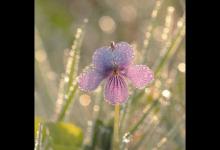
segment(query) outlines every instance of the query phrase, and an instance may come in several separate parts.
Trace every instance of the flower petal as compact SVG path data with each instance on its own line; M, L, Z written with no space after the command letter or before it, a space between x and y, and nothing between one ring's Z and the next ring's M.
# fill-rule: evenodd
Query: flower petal
M121 42L117 43L114 50L113 51L113 61L114 61L116 65L118 65L119 68L124 68L131 64L134 56L133 50L132 48L128 43L124 42Z
M154 76L153 78L153 73L147 66L143 65L131 65L130 67L129 65L127 72L126 71L126 76L130 79L133 85L137 88L141 89L153 80Z
M103 75L98 72L93 68L91 68L89 69L81 74L80 74L78 82L79 86L81 90L89 92L90 91L95 90L104 78Z
M105 86L105 91L104 96L105 94L105 100L111 104L115 105L116 103L121 104L127 101L128 97L128 90L127 85L123 77L118 75L116 76L111 76L109 77Z
M134 56L132 47L127 43L125 42L120 42L116 44L115 43L115 47L112 51L111 47L106 47L100 48L96 50L93 56L93 63L96 69L100 72L107 74L112 71L112 70L115 66L115 65L122 69L127 67L127 66L131 64L133 57Z
M111 47L104 47L97 49L94 54L93 57L93 63L95 67L97 70L98 71L101 73L103 73L107 74L108 72L112 70L113 66L113 59L112 52L110 48Z

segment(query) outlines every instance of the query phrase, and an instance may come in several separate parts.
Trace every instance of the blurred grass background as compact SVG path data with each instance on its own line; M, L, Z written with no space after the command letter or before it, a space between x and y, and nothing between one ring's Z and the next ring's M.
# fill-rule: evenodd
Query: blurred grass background
M42 118L47 121L53 121L59 88L60 80L65 70L69 53L78 28L84 24L86 18L88 22L84 30L84 34L80 50L79 72L92 61L92 53L98 48L107 45L112 41L125 41L132 44L135 48L135 59L136 63L146 64L155 71L158 67L158 63L162 61L170 43L175 43L178 32L178 25L184 24L185 0L91 0L36 0L35 3L35 107L35 116ZM185 43L183 34L181 40L173 52L168 55L159 71L151 88L147 88L141 91L132 89L131 92L133 99L121 108L125 112L123 128L123 136L133 124L140 119L144 111L151 102L155 100L161 102L155 108L153 112L149 113L142 124L131 138L126 142L124 148L131 149L149 150L153 149L176 150L180 150L185 149ZM84 144L88 133L88 127L94 120L94 118L100 110L100 101L103 97L100 86L97 91L88 95L82 92L78 91L74 97L75 101L68 111L65 121L72 123L82 129L84 139ZM113 113L113 107L103 101L103 107L101 112L98 116L106 124L112 121Z

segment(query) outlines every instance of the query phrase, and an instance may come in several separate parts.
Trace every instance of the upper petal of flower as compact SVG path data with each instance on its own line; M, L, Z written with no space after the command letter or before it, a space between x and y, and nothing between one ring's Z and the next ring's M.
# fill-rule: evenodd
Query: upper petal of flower
M97 49L94 54L93 57L93 63L95 67L97 70L98 71L101 73L105 74L113 69L113 59L112 52L110 47L104 47Z
M105 86L105 92L104 90L105 100L108 102L114 105L117 104L121 104L125 102L126 100L127 102L128 96L128 90L127 85L123 77L118 75L116 76L115 77L114 75L109 77Z
M125 42L120 42L115 45L115 49L113 51L113 60L118 67L121 68L125 68L131 64L134 56L133 48L127 43Z
M78 82L79 86L81 90L89 92L90 91L95 90L104 78L104 76L98 72L93 68L89 68L88 70L83 72L83 73L80 74Z
M137 88L141 89L149 83L154 79L153 74L153 73L147 66L143 65L131 65L130 67L129 65L127 72L126 73L126 77L127 75L128 79L130 79L133 85Z
M96 50L93 56L93 63L96 69L100 72L105 73L103 74L108 74L109 71L112 71L115 66L119 67L120 68L125 68L129 65L131 64L133 57L134 56L132 47L127 43L125 42L120 42L116 44L115 43L115 48L113 49L110 47L106 47L100 48Z

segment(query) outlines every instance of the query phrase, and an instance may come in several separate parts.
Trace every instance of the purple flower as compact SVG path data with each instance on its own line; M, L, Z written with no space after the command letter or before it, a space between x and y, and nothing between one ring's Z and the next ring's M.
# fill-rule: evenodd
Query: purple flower
M128 90L127 82L129 81L137 88L141 89L153 80L153 73L147 66L143 65L134 65L132 61L134 56L132 47L128 43L124 42L120 42L116 44L112 43L111 42L111 46L105 47L100 48L96 50L93 56L93 67L82 73L79 77L78 83L81 90L89 92L95 90L101 82L102 80L106 80L104 92L104 96L106 101L114 105L115 103L121 104L127 101L128 97L129 97Z

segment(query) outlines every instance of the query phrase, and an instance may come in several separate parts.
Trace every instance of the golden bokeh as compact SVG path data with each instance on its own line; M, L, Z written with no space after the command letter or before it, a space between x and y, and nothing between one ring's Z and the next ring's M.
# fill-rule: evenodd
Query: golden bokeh
M80 96L79 100L81 105L86 107L87 106L90 104L91 100L90 96L88 95L84 94Z
M113 33L115 30L116 26L115 22L112 17L108 16L102 16L99 20L99 25L102 31L109 34Z
M183 73L185 72L185 63L180 63L178 66L178 70Z
M131 22L135 20L137 16L137 12L135 8L131 5L125 5L127 6L123 6L120 11L120 15L122 20L126 22Z

